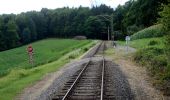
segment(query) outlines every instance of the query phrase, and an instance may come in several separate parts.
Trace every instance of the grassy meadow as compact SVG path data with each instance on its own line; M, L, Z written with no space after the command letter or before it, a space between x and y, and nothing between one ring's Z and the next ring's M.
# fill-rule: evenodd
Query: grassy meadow
M58 59L62 56L71 51L72 50L80 48L85 45L91 42L90 40L82 40L82 41L67 39L46 39L48 40L43 40L33 43L32 44L32 45L34 49L34 56L33 54L34 60L34 66L30 65L28 61L28 55L26 50L27 46L27 45L17 48L14 49L1 52L0 53L0 76L5 75L11 70L9 69L20 68L29 68L44 64L54 61Z
M21 47L6 51L0 53L1 59L1 63L2 61L4 62L0 64L4 66L4 67L0 67L1 68L0 70L7 71L9 72L7 74L0 77L0 100L11 100L15 98L17 94L19 94L26 87L34 83L39 80L45 75L51 72L57 71L57 70L72 59L75 59L82 55L85 52L96 43L96 41L88 40L84 40L78 41L80 40L62 39L45 39L47 40L43 40L33 43L32 45L34 48L35 52L35 66L31 67L28 63L27 59L26 46ZM4 58L5 60L6 58L6 64L5 62Z

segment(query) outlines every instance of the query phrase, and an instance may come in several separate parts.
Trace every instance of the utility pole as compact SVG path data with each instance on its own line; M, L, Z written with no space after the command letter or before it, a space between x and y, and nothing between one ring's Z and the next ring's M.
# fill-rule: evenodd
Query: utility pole
M111 35L113 35L113 38L112 36L114 42L114 38L113 27L113 15L112 13L110 17L112 18L110 18L111 28Z
M114 38L113 27L113 14L109 15L111 16L107 15L98 15L98 17L102 17L103 18L109 22L110 22L111 34L114 42ZM110 40L109 27L108 25L108 40Z

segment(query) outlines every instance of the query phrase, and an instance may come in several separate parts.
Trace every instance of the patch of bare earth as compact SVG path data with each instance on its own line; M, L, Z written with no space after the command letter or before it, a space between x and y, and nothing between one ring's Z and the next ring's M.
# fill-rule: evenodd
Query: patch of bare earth
M46 77L42 78L43 79L39 81L35 84L28 87L24 89L24 93L23 93L18 97L17 98L17 99L22 100L33 100L37 99L37 98L42 92L43 91L47 89L53 82L53 81L63 73L63 69L59 70L61 71L55 72L44 76Z
M151 76L150 78L147 73L147 69L144 67L139 66L134 63L131 59L132 58L131 56L134 51L135 53L135 49L131 48L127 48L129 49L128 53L126 47L120 46L116 46L118 47L114 48L111 46L109 46L109 42L108 45L110 48L110 50L106 51L106 56L113 60L116 64L118 64L120 68L127 78L127 79L129 82L131 89L133 92L135 96L135 100L170 100L170 98L168 97L164 97L160 91L155 89L152 84L151 80Z

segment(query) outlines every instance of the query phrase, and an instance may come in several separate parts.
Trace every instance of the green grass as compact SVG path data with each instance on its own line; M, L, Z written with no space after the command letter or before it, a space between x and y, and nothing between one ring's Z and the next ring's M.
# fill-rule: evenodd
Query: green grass
M140 49L148 47L154 47L163 48L164 46L165 38L164 37L161 37L157 38L149 38L134 40L129 42L129 46L134 47L132 48ZM126 42L124 41L118 41L118 44L123 45L125 46L126 44ZM152 42L154 41L157 42L153 45L149 44Z
M63 47L58 45L66 44L65 49L67 49L67 47L71 48L69 51L68 49L68 53L63 56L63 53L57 60L53 61L53 62L38 66L33 68L25 69L21 67L17 67L13 69L10 68L11 70L8 75L4 76L0 78L0 100L10 100L14 99L16 95L22 91L23 89L29 85L33 84L37 81L41 79L45 74L56 71L60 68L65 64L67 63L72 59L78 58L81 55L88 49L96 43L88 40L84 41L70 40L61 39L63 40L50 39L46 40L45 40L34 43L33 46L37 45L37 47L39 43L43 45L39 47L43 48L42 46L45 45L53 45L53 46L49 46L52 48L56 48L54 49L58 50L57 47ZM55 44L59 46L52 44L50 44L55 42L61 43L63 44ZM64 51L64 46L62 50L61 48L58 52ZM25 48L23 47L19 48L15 48L18 50ZM67 45L67 43L71 45L72 46ZM48 55L46 52L46 56L48 57ZM70 58L70 56L73 56L73 58ZM48 48L48 50L52 50L49 48ZM7 51L5 52L11 52L9 51L11 50ZM64 42L65 40L66 42L65 44ZM71 41L72 43L72 44L70 43ZM77 47L75 46L76 44L77 46ZM54 45L56 47L53 47ZM73 46L73 48L70 47ZM73 49L74 47L74 50L71 50ZM53 57L55 56L54 54ZM62 40L63 42L61 42ZM48 59L50 59L49 57ZM46 43L48 44L45 44ZM72 45L73 44L75 45Z
M51 62L56 60L70 51L81 47L91 42L91 40L82 40L82 41L67 39L46 39L48 40L43 40L33 43L32 44L32 45L34 49L34 60L35 62L33 67ZM10 50L5 51L1 52L0 53L0 76L7 74L11 69L18 68L30 68L32 67L28 62L28 55L26 51L26 49L27 45L24 46Z
M154 25L149 27L137 32L138 33L134 33L131 37L132 40L140 39L145 38L147 38L160 37L164 35L164 33L162 29L163 25L159 24L158 25Z
M138 64L143 66L147 67L147 70L152 77L153 80L153 84L158 88L162 90L165 95L169 95L170 94L170 90L168 85L170 82L170 67L168 67L168 61L165 52L165 47L164 42L165 44L165 38L163 37L159 37L161 38L149 38L141 39L130 41L130 46L136 48L137 50L137 51L133 56L134 61ZM125 45L125 41L119 41L117 42L121 45Z

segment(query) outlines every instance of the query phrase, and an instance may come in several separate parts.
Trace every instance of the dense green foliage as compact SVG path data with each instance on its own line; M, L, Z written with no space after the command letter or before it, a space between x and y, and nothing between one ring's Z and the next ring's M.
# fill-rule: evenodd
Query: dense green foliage
M105 14L109 15L113 13L113 9L105 5L100 5L102 6L90 8L86 7L72 8L66 8L66 7L53 10L48 9L44 8L39 12L35 11L25 12L27 13L22 13L17 15L13 14L6 14L0 15L0 51L8 49L25 44L29 43L33 41L41 39L50 37L67 38L71 38L78 35L83 35L88 37L89 38L106 39L107 37L107 28L106 24L109 24L106 21L96 16Z
M144 48L137 51L134 56L134 59L136 62L137 63L146 67L147 67L147 71L148 70L150 75L153 76L154 80L153 78L154 82L153 83L155 84L157 88L161 89L165 95L170 95L170 90L169 85L168 85L170 81L169 82L170 76L170 71L167 66L169 62L166 58L167 55L165 54L164 49L165 48L156 47L158 46L150 47L151 46Z
M134 58L137 63L144 65L149 65L149 70L152 71L156 71L153 69L156 69L160 67L166 67L167 63L166 58L164 54L164 52L162 48L152 47L146 47L148 48L144 48L140 50L136 53ZM156 72L155 74L157 74Z
M91 40L82 40L82 41L66 39L47 39L49 40L44 40L37 42L33 43L32 45L34 49L34 66L36 66L51 62L56 60L70 51L75 49L80 48L84 45L85 45L91 42ZM22 47L21 47L14 49L1 52L0 53L0 75L3 75L10 71L10 69L18 68L27 68L34 67L30 65L28 61L28 55L26 49L28 47L24 46Z
M163 10L163 11L160 12L161 19L160 17L158 23L162 25L163 25L162 32L157 30L159 30L159 27L158 27L154 29L158 31L154 31L152 35L153 37L155 33L161 35L163 31L164 35L165 34L163 39L159 42L160 41L152 40L148 43L146 43L139 40L134 40L136 41L141 41L139 42L137 44L137 42L133 44L135 48L136 47L140 47L138 46L142 43L142 48L141 48L135 53L134 60L138 63L148 67L148 68L152 75L153 76L155 77L154 80L155 85L162 90L165 95L170 95L170 89L169 85L170 81L170 4L169 4L162 6ZM150 32L146 32L145 28L144 30L141 31L136 33L132 37L136 35L137 39L141 37L137 37L138 36L147 34L147 36L148 36ZM162 42L163 45L164 43L164 46L162 46L161 47L160 42ZM149 26L148 30L150 28ZM145 40L144 38L143 40ZM145 45L147 44L147 46Z
M153 77L157 77L157 79L162 81L163 80L167 78L170 78L170 76L168 76L166 75L170 72L167 71L167 61L166 56L164 52L164 50L165 49L161 48L154 46L156 47L150 47L151 46L138 50L135 54L134 59L137 63L148 67L148 70L152 73L150 74L155 76Z
M166 5L163 6L163 10L164 11L160 12L161 18L159 19L159 23L163 24L164 32L166 33L165 38L166 36L165 49L165 55L166 55L165 57L167 61L168 64L166 70L165 75L163 79L164 79L164 84L162 86L164 87L165 93L166 94L170 95L170 86L169 88L170 80L170 4Z
M136 32L144 28L152 25L157 22L157 18L160 17L158 12L161 11L161 4L167 4L168 0L129 0L129 1L124 4L126 5L121 6L121 5L116 8L114 12L114 19L113 17L114 23L114 29L115 31L119 31L127 35L131 35Z
M161 4L167 4L167 0L130 0L124 4L126 5L119 5L115 10L105 5L96 6L91 8L86 7L72 8L65 7L52 10L44 8L40 11L32 11L15 15L16 14L6 14L0 15L0 51L6 50L12 48L35 41L41 39L50 37L67 38L71 38L78 35L82 35L87 36L87 38L107 39L107 27L110 26L110 33L113 27L114 39L124 39L124 36L131 35L136 32L144 28L154 24L160 16L159 16L158 12L161 11ZM113 18L106 17L110 20L106 20L98 16L103 16L107 15ZM110 22L111 19L113 19L113 26Z
M160 20L160 24L161 22L164 26L164 30L166 34L166 49L167 59L169 62L168 61L169 65L169 71L170 69L170 4L166 5L163 7L163 10L160 14L162 18Z
M164 36L165 35L163 31L163 27L162 29L163 26L160 24L156 25L154 25L144 29L133 34L131 37L132 40L140 39L145 38L159 37Z

